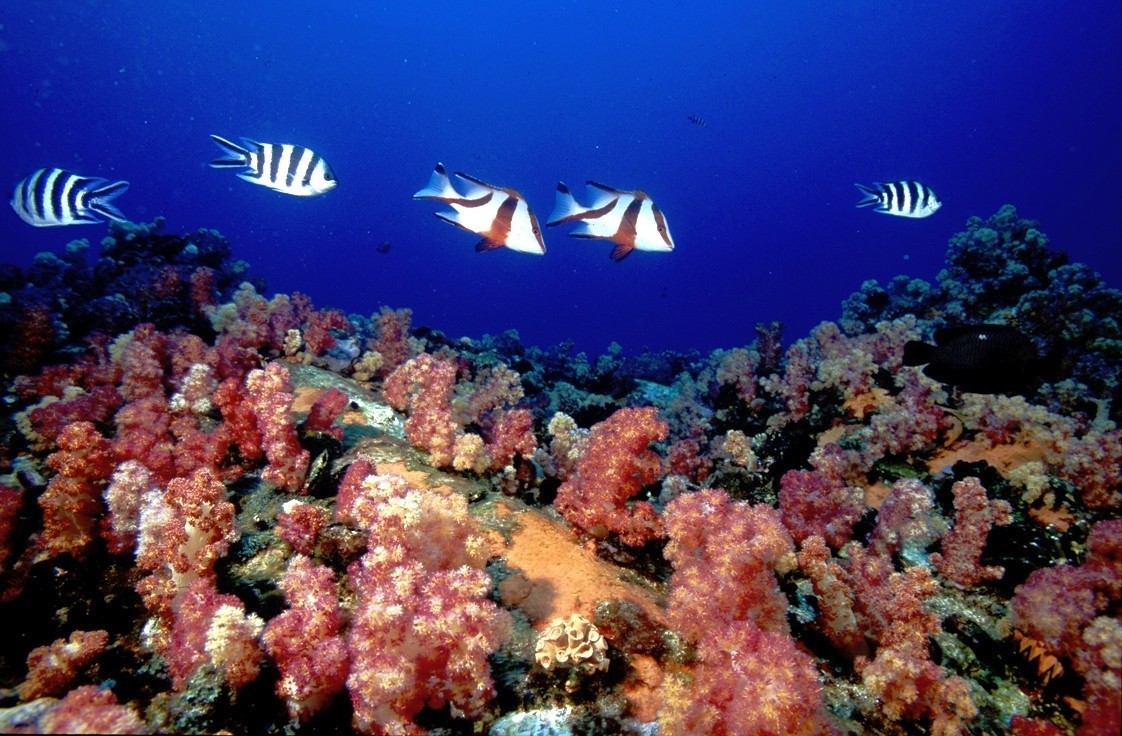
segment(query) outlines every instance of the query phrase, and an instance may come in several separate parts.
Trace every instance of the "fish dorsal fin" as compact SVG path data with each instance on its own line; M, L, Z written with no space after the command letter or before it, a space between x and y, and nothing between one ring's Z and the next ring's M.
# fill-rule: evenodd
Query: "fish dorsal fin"
M621 190L590 180L587 183L587 191L592 200L587 204L587 209L594 210L601 210L610 204L612 206L622 197L632 196L632 192Z
M587 186L604 192L610 194L614 195L631 194L632 192L615 188L593 180L587 180Z
M484 196L488 193L492 193L496 191L502 191L502 188L490 184L470 175L457 171L454 175L467 183L466 192L464 195L465 199L473 200Z

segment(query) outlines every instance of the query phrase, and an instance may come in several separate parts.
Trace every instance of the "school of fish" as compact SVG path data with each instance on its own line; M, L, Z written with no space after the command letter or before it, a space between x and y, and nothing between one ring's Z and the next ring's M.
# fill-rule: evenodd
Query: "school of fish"
M963 391L981 393L1022 393L1032 386L1042 362L1028 337L1005 325L983 324L946 328L936 333L934 345L913 341L904 346L904 366L922 366L929 377ZM494 185L461 171L450 175L439 161L432 170L428 183L413 195L414 200L438 202L449 209L434 213L441 220L480 237L475 247L478 252L506 249L540 256L547 252L540 223L524 197L514 188ZM636 251L671 253L675 246L665 214L645 191L620 189L589 179L582 202L563 181L557 183L555 204L546 226L572 225L570 237L613 242L610 258L617 263ZM17 183L10 204L22 220L37 228L128 220L112 201L127 190L130 182L81 175L59 168L41 168ZM337 177L323 156L300 144L259 142L243 136L238 144L214 134L210 136L223 155L209 163L212 168L236 170L238 178L296 198L321 196L338 187ZM930 186L915 180L855 184L863 196L856 207L871 207L879 213L914 219L930 217L943 205ZM705 120L691 114L689 122L705 128ZM376 248L383 255L391 249L387 240Z
M547 251L538 219L523 196L516 189L492 185L461 171L449 176L442 163L436 163L427 185L414 194L413 199L437 201L451 210L434 213L444 221L480 237L475 250L482 252L503 248L541 256ZM618 189L589 179L583 205L562 181L557 185L555 206L546 224L550 227L571 223L570 237L612 241L611 260L619 262L635 251L672 252L675 246L665 214L645 191ZM84 176L59 168L41 168L17 183L10 204L22 220L35 227L51 227L128 220L111 200L128 190L129 182ZM210 137L223 153L208 164L215 169L236 169L239 179L291 196L318 197L338 187L338 179L323 156L300 144L259 142L243 136L238 144L213 133ZM856 206L875 207L875 212L910 218L927 218L941 207L941 202L930 187L918 181L906 180L857 186L864 196ZM707 125L702 118L691 114L688 121L703 128Z

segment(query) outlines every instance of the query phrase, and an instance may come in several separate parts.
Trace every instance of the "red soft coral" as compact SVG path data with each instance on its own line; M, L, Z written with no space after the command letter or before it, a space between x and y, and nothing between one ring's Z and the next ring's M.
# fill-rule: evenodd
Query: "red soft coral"
M463 497L448 491L411 486L401 475L371 475L360 480L349 472L347 506L340 516L368 531L367 552L348 569L351 587L359 596L347 642L352 662L347 684L353 705L355 729L368 734L423 734L412 720L422 709L450 706L470 717L478 714L494 692L488 658L506 637L510 624L508 615L487 598L492 583L483 569L488 549Z
M774 572L778 569L790 569L795 563L793 543L774 509L764 504L754 505L733 501L721 488L680 495L666 509L666 525L670 540L663 553L673 566L668 612L672 626L690 640L702 640L711 626L730 620L750 620L765 631L790 632L786 617L787 603Z
M865 509L863 491L815 471L790 470L781 477L778 497L780 514L786 527L796 542L801 542L811 536L820 536L832 547L837 549L850 540L853 526L861 517Z
M691 686L664 707L659 718L660 733L670 736L816 736L834 732L824 711L818 674L813 659L801 650L788 634L762 630L750 621L738 621L714 628L699 642Z
M453 418L452 402L458 368L452 363L423 353L404 363L387 376L383 389L386 400L396 410L409 412L405 427L406 435L412 444L429 452L432 465L445 469L453 464L455 441L460 428Z
M1001 500L989 501L984 488L976 477L968 477L953 484L952 489L956 514L953 529L942 538L942 552L933 554L929 557L937 570L953 582L965 588L984 581L1000 579L1004 573L1003 567L979 565L987 536L993 525L1006 525L1012 522L1012 508L1008 502Z
M281 675L276 687L277 694L285 700L290 717L304 721L329 704L336 694L343 689L349 669L349 657L344 639L339 635L343 620L336 597L334 576L330 568L314 565L309 558L297 554L291 561L279 584L290 608L268 622L262 637L266 650L275 660Z
M269 464L262 473L262 479L290 493L302 492L309 461L309 453L301 447L296 432L291 410L293 400L288 369L274 361L262 369L251 371L245 380L245 387L255 414L262 439L262 447Z
M574 473L558 490L554 506L572 524L588 534L601 538L615 533L625 545L639 546L664 535L662 520L648 501L631 501L646 486L657 482L663 475L661 458L647 447L652 443L666 439L668 428L654 407L619 409L605 420L593 426Z
M43 530L39 538L39 546L45 554L51 557L66 553L79 557L85 557L96 537L97 525L103 513L101 493L113 469L113 459L109 443L90 422L78 422L67 427L58 438L58 450L48 457L47 464L56 474L38 500L43 514Z

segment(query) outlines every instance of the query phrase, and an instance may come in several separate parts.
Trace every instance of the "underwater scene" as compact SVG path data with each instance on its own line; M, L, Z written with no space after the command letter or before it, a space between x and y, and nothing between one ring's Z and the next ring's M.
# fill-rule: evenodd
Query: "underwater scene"
M1122 733L1122 40L1118 2L698 2L410 3L25 0L0 9L0 118L10 208L0 215L0 733L434 734L438 736L1102 735Z

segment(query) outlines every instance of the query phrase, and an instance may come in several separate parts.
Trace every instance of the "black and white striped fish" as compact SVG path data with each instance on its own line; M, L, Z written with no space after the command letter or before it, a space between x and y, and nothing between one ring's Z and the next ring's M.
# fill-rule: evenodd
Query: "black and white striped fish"
M930 187L918 181L897 181L888 183L876 182L871 186L855 184L865 197L857 203L857 207L876 206L876 212L910 218L925 218L937 211L943 205Z
M241 138L242 146L235 144L213 133L210 138L224 151L225 156L210 162L210 166L216 168L244 168L237 176L247 181L290 195L305 197L321 195L336 187L337 181L331 168L322 156L305 147L291 144L260 143L246 138Z
M36 171L17 184L10 205L24 221L36 227L47 227L80 224L91 224L103 222L97 215L116 221L123 221L127 219L110 201L125 191L130 184L126 181L110 181L103 178L81 176L59 168L44 168Z

